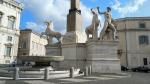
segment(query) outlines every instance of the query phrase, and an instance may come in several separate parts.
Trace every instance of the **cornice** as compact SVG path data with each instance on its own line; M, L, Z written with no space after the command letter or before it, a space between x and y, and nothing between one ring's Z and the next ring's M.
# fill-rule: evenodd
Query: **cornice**
M120 30L116 30L120 32L131 31L137 31L142 32L140 31L145 31L149 32L150 30L150 29L118 29Z
M123 21L140 21L138 20L150 21L150 17L124 17L126 18L121 18L115 19L116 22Z

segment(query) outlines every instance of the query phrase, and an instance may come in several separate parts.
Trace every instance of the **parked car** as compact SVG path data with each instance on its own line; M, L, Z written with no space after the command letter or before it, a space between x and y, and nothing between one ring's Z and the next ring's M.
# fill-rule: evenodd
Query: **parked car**
M121 65L121 70L124 71L130 70L127 68L129 67L122 66Z
M8 66L11 67L16 67L17 63L16 59L15 61L14 61Z
M150 69L148 67L144 66L140 66L138 67L137 67L130 69L134 72L138 71L139 72L146 72L147 73Z

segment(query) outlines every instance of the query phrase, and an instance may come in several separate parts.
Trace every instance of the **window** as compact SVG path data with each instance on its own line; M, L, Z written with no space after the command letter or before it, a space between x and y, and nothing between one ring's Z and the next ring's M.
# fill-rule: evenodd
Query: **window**
M145 23L139 23L139 28L146 28L146 27Z
M144 65L148 65L147 58L143 58Z
M0 0L0 4L4 3L3 2L3 0Z
M27 53L23 53L23 56L27 55Z
M8 36L7 41L12 41L12 37L10 36Z
M0 25L1 25L3 14L4 13L0 12Z
M38 45L39 44L35 43L35 48L38 49Z
M14 29L15 21L15 17L11 16L10 16L8 18L8 28L13 29Z
M149 40L148 36L146 36L142 35L144 36L139 36L139 42L140 46L142 44L147 44L148 45L149 44Z
M27 47L27 43L26 42L22 42L22 48L26 49Z
M34 49L35 45L33 41L32 42L32 49Z
M8 47L6 47L6 51L5 55L7 56L11 56L11 47L6 46Z
M5 63L8 64L10 63L10 60L5 60Z

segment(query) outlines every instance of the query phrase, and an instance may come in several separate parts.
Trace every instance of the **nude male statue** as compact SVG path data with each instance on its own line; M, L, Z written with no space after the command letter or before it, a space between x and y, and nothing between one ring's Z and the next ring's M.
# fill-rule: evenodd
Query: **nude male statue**
M104 14L105 19L104 26L100 34L100 39L104 40L102 39L104 39L104 35L106 34L107 27L108 28L112 29L113 33L112 37L114 41L116 38L116 29L113 23L112 22L111 8L109 7L107 7L107 11L103 12L100 12L99 10L99 6L98 8L98 13L100 14Z

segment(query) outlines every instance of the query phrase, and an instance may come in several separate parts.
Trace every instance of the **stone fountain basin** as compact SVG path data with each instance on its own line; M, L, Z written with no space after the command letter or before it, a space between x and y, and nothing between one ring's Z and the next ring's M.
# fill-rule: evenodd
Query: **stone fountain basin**
M30 70L26 71L23 70L23 72L21 69L26 68L28 67L19 67L20 69L22 71L19 71L19 77L22 78L39 78L43 79L44 77L44 69L41 68L41 70L35 68L34 71ZM70 73L69 70L65 70L61 71L51 71L50 70L49 75L51 79L56 78L64 78L69 77ZM13 78L13 75L14 71L13 70L9 71L9 67L7 68L1 69L0 72L0 76L3 77L8 77ZM79 76L83 74L79 74L80 69L75 69L74 75L77 76ZM34 69L30 67L29 67L27 68ZM11 67L14 68L16 67Z
M59 62L64 60L64 56L18 56L18 59L22 61L28 61L41 62Z

